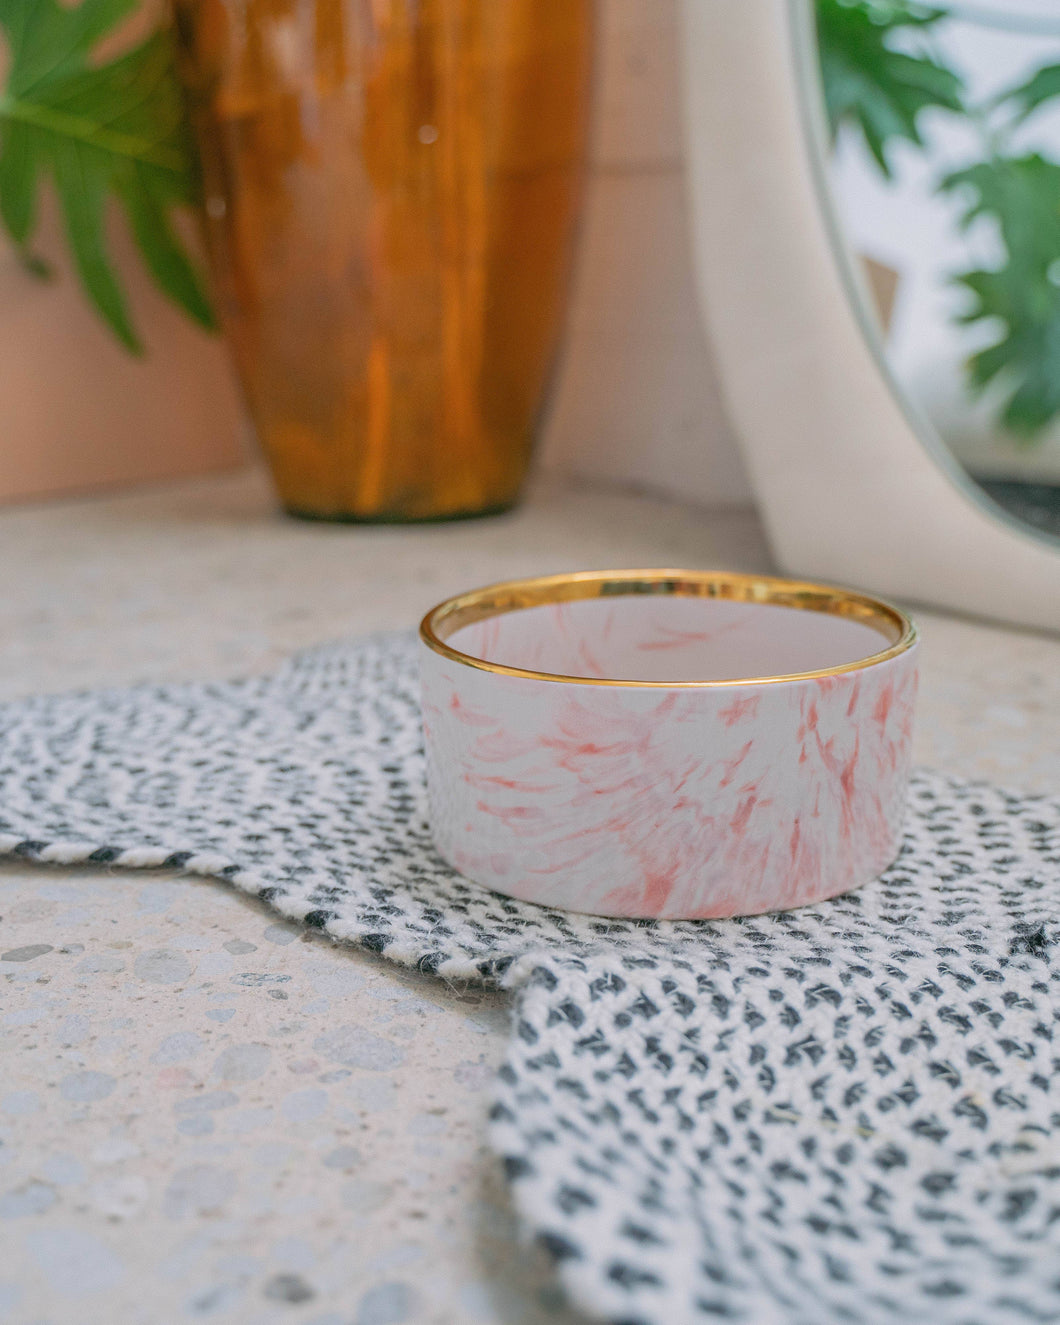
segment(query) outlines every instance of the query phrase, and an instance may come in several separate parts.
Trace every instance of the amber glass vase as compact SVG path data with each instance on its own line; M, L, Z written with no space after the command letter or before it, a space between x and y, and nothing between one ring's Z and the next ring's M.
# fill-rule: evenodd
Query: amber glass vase
M202 159L208 244L218 301L252 417L287 510L303 516L373 521L441 519L503 510L516 499L525 473L562 322L583 167L592 41L592 0L173 0L182 72Z

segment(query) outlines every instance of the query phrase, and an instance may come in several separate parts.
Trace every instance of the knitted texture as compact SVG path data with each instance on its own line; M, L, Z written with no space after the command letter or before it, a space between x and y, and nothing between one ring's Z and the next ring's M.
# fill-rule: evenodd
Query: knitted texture
M722 1319L753 1325L918 1321L971 1325L1060 1319L1060 1089L1054 1045L1060 1001L1054 946L1060 935L1060 802L919 772L914 779L903 855L881 881L846 897L794 912L741 921L647 924L563 914L497 896L460 879L432 851L427 824L413 642L403 635L310 651L267 678L36 698L0 707L0 851L43 862L175 868L220 878L267 899L279 912L426 972L506 986L514 992L513 1032L490 1122L527 1233L551 1249L571 1299L588 1314L631 1325Z

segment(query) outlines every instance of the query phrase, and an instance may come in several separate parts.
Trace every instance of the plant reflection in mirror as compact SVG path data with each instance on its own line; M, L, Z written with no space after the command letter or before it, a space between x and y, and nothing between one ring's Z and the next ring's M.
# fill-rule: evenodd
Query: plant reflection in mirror
M970 99L962 72L949 66L940 36L956 12L901 0L816 0L818 39L825 102L833 138L844 128L854 130L887 180L894 179L889 148L898 141L926 151L922 114L927 111L961 117L973 132L978 154L961 168L939 174L937 189L962 201L961 227L987 222L997 234L1000 260L993 268L975 268L954 274L954 280L968 292L969 301L953 320L999 329L994 341L968 358L968 382L977 393L996 381L1002 388L997 421L1017 437L1033 444L1060 415L1060 162L1018 146L1018 131L1045 106L1060 99L1060 26L1055 61L1041 65L1020 83L978 103Z

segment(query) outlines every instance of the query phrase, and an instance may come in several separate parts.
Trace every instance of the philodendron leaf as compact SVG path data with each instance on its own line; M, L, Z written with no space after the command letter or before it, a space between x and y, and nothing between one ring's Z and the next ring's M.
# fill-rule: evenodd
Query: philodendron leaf
M1025 119L1043 104L1060 96L1060 64L1053 64L1041 68L1027 81L1005 92L998 100L998 104L1007 103L1014 109L1018 120Z
M1014 433L1031 440L1060 414L1060 286L1057 281L1060 252L1060 165L1035 154L1015 158L998 157L945 177L941 189L967 199L962 222L966 226L985 217L996 225L1004 250L1004 262L995 270L968 270L954 278L973 296L962 321L971 324L984 322L1001 330L995 341L968 361L972 385L980 390L996 380L1008 389L1001 420Z
M959 113L963 108L963 84L961 78L924 51L911 52L895 48L894 37L927 31L945 16L945 11L899 0L816 0L819 57L826 108L833 136L846 124L859 130L885 177L892 177L887 148L894 138L921 145L919 118L922 111L933 107Z
M18 246L23 249L27 243L35 222L37 179L40 155L32 139L35 131L28 125L12 122L3 129L3 149L0 153L0 219Z
M0 221L27 258L35 227L37 189L45 176L55 183L69 246L84 288L99 312L129 349L141 349L106 243L105 220L108 200L115 196L123 205L144 260L159 287L203 326L213 328L214 319L202 281L173 228L171 211L194 200L196 180L167 36L159 32L108 63L92 62L93 46L136 6L137 0L83 0L74 7L51 0L0 0L0 23L9 51L9 74L0 102Z
M52 145L51 164L62 209L67 238L84 287L96 306L127 348L139 353L142 347L129 319L125 300L106 252L104 231L107 178L93 158L94 152L78 148L63 139Z
M122 184L121 195L132 229L144 258L158 286L172 299L186 309L204 326L213 326L212 311L196 272L172 227L166 208L148 188Z

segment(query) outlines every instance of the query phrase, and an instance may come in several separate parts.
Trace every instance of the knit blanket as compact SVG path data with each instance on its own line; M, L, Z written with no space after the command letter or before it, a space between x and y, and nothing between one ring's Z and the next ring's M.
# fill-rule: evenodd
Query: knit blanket
M904 851L885 877L858 892L807 909L743 920L654 923L606 920L548 910L495 895L460 878L432 850L427 820L414 642L403 634L310 650L268 677L34 698L0 707L0 852L55 865L94 862L129 868L163 867L216 877L267 900L279 913L426 973L505 987L513 999L512 1036L496 1086L489 1130L526 1233L550 1250L570 1300L589 1316L629 1325L669 1325L719 1319L748 1325L909 1322L962 1325L1060 1320L1060 1084L1055 1042L1060 1014L1060 802L918 770L912 784Z

